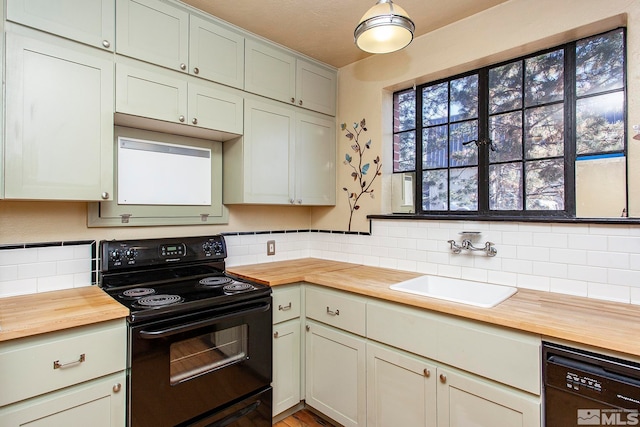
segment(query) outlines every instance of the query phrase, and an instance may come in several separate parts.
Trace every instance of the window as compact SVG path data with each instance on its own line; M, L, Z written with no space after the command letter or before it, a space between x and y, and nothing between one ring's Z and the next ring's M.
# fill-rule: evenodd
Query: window
M592 216L621 216L626 210L626 157L625 29L618 29L521 58L394 93L393 173L414 174L416 212L424 214L463 214L481 216L557 217ZM602 180L601 189L592 177L599 174L613 177L611 181Z

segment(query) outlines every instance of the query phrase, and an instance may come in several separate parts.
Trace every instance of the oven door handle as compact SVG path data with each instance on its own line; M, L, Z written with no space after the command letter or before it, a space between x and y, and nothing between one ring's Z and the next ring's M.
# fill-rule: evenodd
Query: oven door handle
M235 310L229 313L205 319L199 321L191 322L159 330L143 330L139 332L139 336L144 339L155 339L162 338L173 335L212 325L221 321L236 317L254 314L268 311L271 307L271 304L267 302L263 302L252 308L247 309Z

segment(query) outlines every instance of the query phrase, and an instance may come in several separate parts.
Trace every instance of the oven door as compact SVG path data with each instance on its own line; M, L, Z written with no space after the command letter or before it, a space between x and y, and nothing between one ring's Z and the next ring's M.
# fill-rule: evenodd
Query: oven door
M220 410L269 388L272 374L271 296L233 304L197 313L131 326L130 331L130 366L128 378L129 393L128 402L129 425L133 427L171 426L208 417ZM270 401L261 403L270 405Z

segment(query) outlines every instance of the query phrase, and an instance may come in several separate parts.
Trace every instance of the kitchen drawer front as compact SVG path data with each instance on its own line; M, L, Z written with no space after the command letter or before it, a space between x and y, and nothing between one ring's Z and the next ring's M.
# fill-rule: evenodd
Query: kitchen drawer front
M472 322L457 318L448 318L440 324L437 331L438 337L438 358L449 364L474 373L531 393L540 396L541 378L541 340L539 336L524 333L509 329L477 322Z
M537 336L479 322L475 322L418 309L410 308L390 303L374 302L367 305L367 337L374 340L429 358L537 395L540 395L541 367L541 339Z
M311 318L332 326L363 336L366 334L366 300L346 293L316 288L317 287L307 287L305 291L305 303L306 317Z
M301 310L301 291L299 285L278 288L273 288L273 324L275 324L288 320L299 317Z
M25 338L6 342L0 346L0 407L5 405L123 370L126 368L126 345L127 337L125 319L118 320Z

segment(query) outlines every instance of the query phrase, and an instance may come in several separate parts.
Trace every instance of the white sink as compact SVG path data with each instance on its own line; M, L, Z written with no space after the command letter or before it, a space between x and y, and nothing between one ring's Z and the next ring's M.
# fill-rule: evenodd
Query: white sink
M419 277L398 283L390 286L390 289L403 292L450 301L461 303L478 307L487 308L493 307L507 299L517 292L517 288L480 282L436 276L425 275Z

